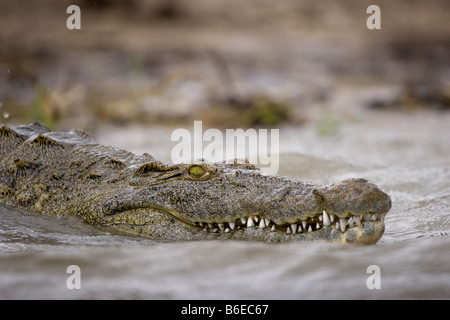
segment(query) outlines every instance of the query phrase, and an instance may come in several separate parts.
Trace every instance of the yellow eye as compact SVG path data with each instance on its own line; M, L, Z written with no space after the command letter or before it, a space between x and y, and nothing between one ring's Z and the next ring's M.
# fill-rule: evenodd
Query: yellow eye
M190 167L189 172L189 173L192 177L197 179L202 177L205 173L205 169L202 166L194 165Z

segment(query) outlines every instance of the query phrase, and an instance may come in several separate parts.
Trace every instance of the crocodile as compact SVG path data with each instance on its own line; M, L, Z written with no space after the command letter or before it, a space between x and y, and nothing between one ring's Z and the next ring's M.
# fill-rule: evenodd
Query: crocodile
M138 155L110 146L104 146L97 143L83 130L77 129L67 132L53 132L43 123L35 122L27 125L1 125L0 130L0 203L51 216L78 216L87 223L100 228L162 241L221 240L254 240L270 242L326 241L371 244L376 243L384 233L384 217L391 207L390 197L375 185L364 179L348 179L336 184L322 185L264 173L246 161L235 161L219 163L198 162L177 164L158 161L148 153Z

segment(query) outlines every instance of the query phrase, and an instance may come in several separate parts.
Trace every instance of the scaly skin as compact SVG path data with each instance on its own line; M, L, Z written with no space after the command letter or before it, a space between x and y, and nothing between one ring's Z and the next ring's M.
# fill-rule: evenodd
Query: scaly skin
M0 202L52 216L73 215L78 216L90 224L114 229L158 240L259 240L272 242L313 241L321 240L370 244L378 242L384 231L384 217L391 207L391 199L376 186L362 179L346 180L339 184L327 186L301 182L278 176L263 175L253 166L247 163L219 164L168 164L157 161L150 155L135 155L129 152L96 144L87 134L80 130L68 132L52 132L42 123L36 122L29 125L12 127L2 126L0 130Z

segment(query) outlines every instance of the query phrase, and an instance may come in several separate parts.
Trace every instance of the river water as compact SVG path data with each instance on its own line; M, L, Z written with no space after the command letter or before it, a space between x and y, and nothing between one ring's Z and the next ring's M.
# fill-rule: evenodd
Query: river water
M391 196L393 205L385 220L386 232L377 245L365 246L325 243L302 243L272 244L252 242L207 242L159 243L149 240L112 234L85 224L73 217L47 217L0 205L0 299L11 299L219 299L450 299L450 113L434 111L392 112L365 111L359 114L355 109L350 120L341 120L334 134L327 136L319 135L314 125L280 127L280 174L299 179L321 183L334 183L349 177L363 177L378 185ZM95 137L99 142L139 152L151 150L158 159L169 160L171 128L164 127L116 129L102 128ZM81 273L81 289L69 290L66 283L69 276L66 269L71 265L79 266ZM378 276L379 289L368 289L374 275ZM375 264L380 271L373 275L367 268ZM160 139L147 139L155 132L159 134Z

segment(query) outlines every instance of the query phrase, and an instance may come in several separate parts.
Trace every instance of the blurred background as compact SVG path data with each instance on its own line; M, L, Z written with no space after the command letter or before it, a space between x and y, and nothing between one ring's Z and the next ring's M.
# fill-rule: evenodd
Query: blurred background
M286 0L274 2L267 0L238 1L234 0L156 0L10 1L2 0L0 14L0 121L8 123L21 123L37 120L43 121L53 129L82 128L91 132L108 123L117 126L166 124L191 126L193 120L203 120L208 126L233 128L254 126L277 127L286 123L297 125L314 124L318 135L334 134L340 123L353 119L365 109L381 111L397 110L408 112L421 108L450 109L449 65L450 49L450 4L447 0L379 1L344 0L340 1ZM376 3L381 9L381 30L370 30L366 27L367 7ZM69 30L66 26L67 6L77 4L81 10L81 30ZM341 100L358 107L339 106Z

